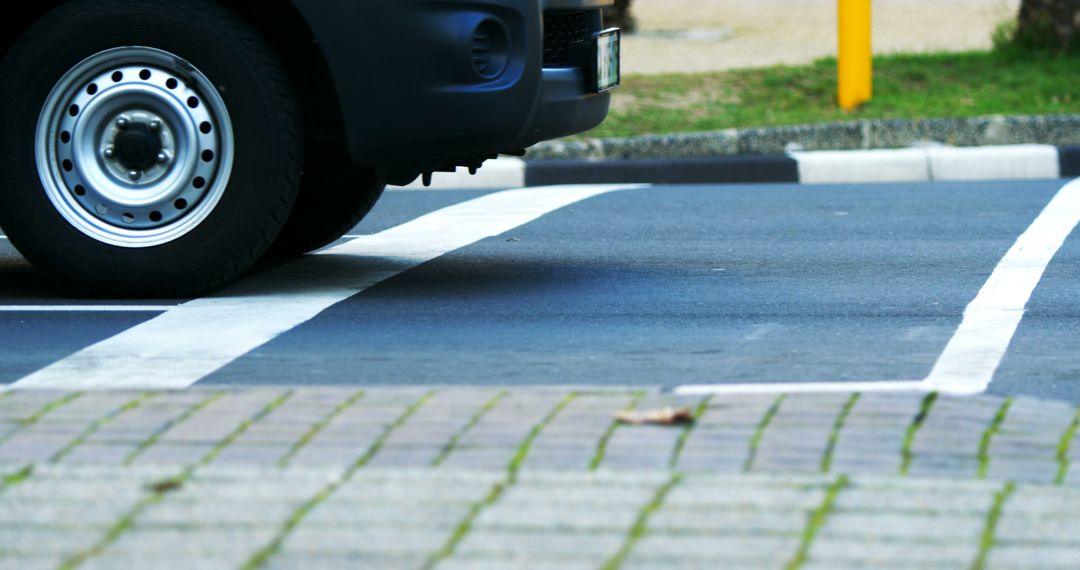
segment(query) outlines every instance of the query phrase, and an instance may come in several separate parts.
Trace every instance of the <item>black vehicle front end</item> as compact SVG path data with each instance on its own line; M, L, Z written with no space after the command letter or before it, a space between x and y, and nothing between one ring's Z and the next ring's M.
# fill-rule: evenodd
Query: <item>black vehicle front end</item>
M610 98L590 84L595 57L594 36L603 29L601 11L609 0L376 0L326 3L297 1L296 6L311 28L330 69L341 106L350 153L355 163L377 165L386 182L404 184L421 173L460 166L475 166L497 153L518 152L540 141L585 131L599 124L606 116Z

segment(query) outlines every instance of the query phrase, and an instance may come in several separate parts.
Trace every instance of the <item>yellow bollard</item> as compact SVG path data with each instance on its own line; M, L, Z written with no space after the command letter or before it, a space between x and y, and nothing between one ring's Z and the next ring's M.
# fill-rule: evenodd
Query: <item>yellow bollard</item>
M872 98L871 4L871 0L838 0L838 103L844 110L851 110Z

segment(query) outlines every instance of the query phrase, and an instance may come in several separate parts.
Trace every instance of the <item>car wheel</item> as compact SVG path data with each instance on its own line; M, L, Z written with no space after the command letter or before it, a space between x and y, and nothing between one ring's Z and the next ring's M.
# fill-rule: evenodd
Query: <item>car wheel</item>
M303 150L301 129L290 84L270 49L244 21L214 2L82 0L62 5L32 27L0 63L0 104L6 128L0 131L0 150L4 163L0 180L0 224L22 254L40 269L90 294L146 296L192 296L217 288L238 276L266 251L283 226L296 196Z
M346 155L340 149L313 147L309 146L307 157L308 163L303 174L300 193L286 225L271 250L274 255L289 256L299 255L322 248L336 241L357 225L370 211L385 189L385 185L379 181L375 169L370 167L353 166Z

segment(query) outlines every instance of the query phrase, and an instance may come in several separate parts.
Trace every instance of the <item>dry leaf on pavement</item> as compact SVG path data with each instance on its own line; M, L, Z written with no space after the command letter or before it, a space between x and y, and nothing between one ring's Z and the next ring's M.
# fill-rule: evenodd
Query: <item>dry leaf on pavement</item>
M625 423L637 425L642 424L670 425L694 423L693 412L688 408L682 408L676 409L669 407L664 408L649 410L628 410L620 411L616 416L616 420L621 423Z

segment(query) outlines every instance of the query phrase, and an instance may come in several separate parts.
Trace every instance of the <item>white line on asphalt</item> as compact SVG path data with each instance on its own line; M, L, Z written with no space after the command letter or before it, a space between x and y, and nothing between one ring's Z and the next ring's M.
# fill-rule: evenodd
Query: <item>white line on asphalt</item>
M1080 179L1064 185L1030 226L1018 239L997 266L974 300L966 307L961 324L925 381L931 388L952 393L977 394L986 390L1003 358L1023 316L1026 305L1051 260L1080 221Z
M966 307L962 321L928 376L921 381L839 382L804 383L685 385L674 388L676 394L730 394L865 391L936 391L957 395L970 395L982 393L987 389L1008 348L1023 316L1026 305L1050 262L1080 221L1080 178L1063 186L1000 261L973 301Z
M560 208L604 193L645 187L641 185L572 185L517 189L493 193L442 209L382 232L361 237L247 279L211 297L194 300L78 352L14 383L13 388L107 389L124 388L182 388L192 384L340 302L380 282L416 266L483 239L504 233Z
M849 381L827 382L785 383L686 385L676 387L674 391L676 395L720 395L800 393L863 392L887 392L928 391L923 381L913 381Z
M173 309L179 305L0 305L0 312L163 312Z

